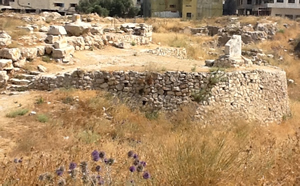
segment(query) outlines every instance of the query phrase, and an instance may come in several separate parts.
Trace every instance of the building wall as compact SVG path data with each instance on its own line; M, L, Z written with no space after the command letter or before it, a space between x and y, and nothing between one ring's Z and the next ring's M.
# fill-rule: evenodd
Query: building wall
M300 17L300 7L299 9L291 8L272 8L271 15L272 16L288 17L292 19L295 19Z
M182 5L181 0L150 0L151 4L151 16L154 17L180 17L182 8Z
M38 0L15 0L14 2L10 2L10 6L14 9L21 9L26 8L30 9L53 10L63 11L74 10L75 7L73 7L79 3L79 0Z
M222 16L223 12L223 0L183 0L183 8L182 15L183 19L193 19L193 20L197 19L201 19L205 17L209 17Z

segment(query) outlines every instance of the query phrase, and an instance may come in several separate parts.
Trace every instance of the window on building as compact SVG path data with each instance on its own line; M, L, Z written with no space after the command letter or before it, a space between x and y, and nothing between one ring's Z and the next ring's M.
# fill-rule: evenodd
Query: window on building
M192 5L186 5L186 7L192 7Z
M247 0L247 4L252 4L252 0Z
M295 0L288 0L288 3L295 3Z
M186 16L187 18L191 18L192 16L192 14L191 13L187 13Z
M78 5L75 3L70 3L70 7L76 7Z
M293 15L285 15L285 17L290 18L288 19L293 19Z
M54 3L54 6L59 7L64 7L64 3Z
M280 17L282 17L282 14L275 14L275 16Z
M255 3L257 5L261 5L262 4L262 0L256 0Z
M170 8L176 8L176 5L170 5Z
M277 3L283 3L285 1L283 0L277 0Z

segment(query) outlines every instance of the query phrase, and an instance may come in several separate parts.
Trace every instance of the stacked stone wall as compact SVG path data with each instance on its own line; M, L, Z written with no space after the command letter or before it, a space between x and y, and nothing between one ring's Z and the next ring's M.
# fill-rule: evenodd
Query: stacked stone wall
M87 72L79 69L73 72L55 75L43 75L36 78L30 85L30 89L47 90L52 90L63 87L81 89L87 90L90 89L107 91L130 99L140 106L149 106L155 109L161 109L169 111L177 110L180 106L192 103L195 107L196 115L200 120L209 121L207 117L213 114L213 118L218 118L224 120L234 117L239 117L249 120L255 120L261 122L281 122L283 117L289 114L289 110L286 75L285 72L277 69L261 70L250 70L227 72L220 71L208 72L186 72L170 71L163 73L150 72L118 71L109 72L105 71L93 71Z

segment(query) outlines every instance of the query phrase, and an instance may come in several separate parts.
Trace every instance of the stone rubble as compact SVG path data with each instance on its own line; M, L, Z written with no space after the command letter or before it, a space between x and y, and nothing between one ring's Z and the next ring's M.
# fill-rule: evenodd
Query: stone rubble
M11 36L4 31L0 31L0 49L5 47L11 44L12 40L11 42Z
M187 57L187 52L185 48L166 48L158 47L158 48L150 50L147 50L146 53L154 54L160 56L173 56L179 59L186 59Z

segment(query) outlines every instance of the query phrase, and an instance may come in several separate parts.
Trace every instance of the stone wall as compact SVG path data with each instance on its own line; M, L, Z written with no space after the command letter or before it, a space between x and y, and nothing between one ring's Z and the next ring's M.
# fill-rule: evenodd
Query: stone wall
M177 110L181 105L193 103L197 112L196 116L200 119L206 121L212 116L223 121L227 120L231 117L241 117L248 120L255 120L261 122L281 122L283 117L289 114L289 107L288 100L286 76L285 72L277 69L261 70L250 70L227 72L220 71L208 72L186 72L170 71L163 73L139 72L127 71L129 72L119 71L110 72L104 71L99 71L87 72L79 69L73 72L55 75L46 75L38 76L30 85L30 89L47 90L52 90L63 87L73 87L79 89L89 89L102 90L117 94L118 96L129 98L138 105L143 106L150 106L155 109L161 109L169 111Z

